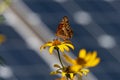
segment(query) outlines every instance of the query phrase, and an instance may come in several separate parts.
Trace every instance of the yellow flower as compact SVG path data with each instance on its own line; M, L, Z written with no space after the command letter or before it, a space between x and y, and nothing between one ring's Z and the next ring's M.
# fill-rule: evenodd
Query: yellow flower
M58 64L54 64L54 68L55 67L58 69L56 71L52 71L50 74L52 75L61 74L62 78L59 79L66 80L67 80L67 78L71 80L73 79L75 74L72 72L68 72L69 66L66 67L65 65L64 68L59 66Z
M79 52L79 54L77 58L76 59L72 59L72 58L65 54L63 55L64 57L71 65L68 69L69 74L70 72L75 73L81 74L80 75L80 76L84 75L88 75L87 74L89 71L90 70L86 68L88 68L96 66L100 61L100 58L97 57L97 52L96 51L90 52L87 53L85 49L81 49Z
M76 64L81 65L86 68L93 67L97 66L99 64L100 60L99 56L98 58L97 56L97 52L96 51L90 52L87 53L85 49L81 49L79 53L79 56L76 61ZM80 63L80 60L82 60L86 63Z
M62 74L62 77L67 77L65 78L73 79L74 77L74 73L70 72L72 73L70 73L66 71L68 70L64 71L60 74Z
M59 39L54 39L54 40L46 43L40 47L40 50L45 49L47 47L49 47L49 53L52 54L54 49L58 49L62 52L66 51L64 50L69 51L69 47L70 48L74 49L74 46L69 42L63 41L57 40Z

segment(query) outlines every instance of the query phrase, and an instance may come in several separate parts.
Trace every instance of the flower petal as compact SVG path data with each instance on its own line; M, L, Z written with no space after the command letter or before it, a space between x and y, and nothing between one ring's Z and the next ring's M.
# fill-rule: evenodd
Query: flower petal
M52 42L49 42L45 43L45 46L52 46L53 43Z
M64 49L62 45L58 45L60 46L57 46L62 53L64 52Z
M54 67L59 68L61 68L58 64L54 64Z
M90 67L93 67L99 64L100 60L100 58L96 58L90 65Z
M97 52L95 50L94 52L89 54L89 58L90 57L87 61L86 63L86 67L93 67L97 65L100 61L100 59L97 59ZM88 57L88 54L87 55Z
M53 46L49 48L49 53L52 54L55 46Z
M82 73L86 76L88 74L89 70L90 69L82 69L80 70L81 72Z
M89 51L86 55L85 60L86 62L90 60L89 59L91 58L91 53Z
M63 48L67 51L69 51L69 48L67 46L63 46Z
M77 72L80 76L81 78L83 75L80 71L78 72Z
M71 44L64 44L67 46L73 49L74 51L74 46Z
M59 74L55 71L53 71L49 73L51 74L49 75L54 75Z
M61 75L62 73L62 77L66 76L66 72L64 72L62 71Z
M73 79L74 77L74 73L69 73L70 77L70 79Z
M81 49L79 52L79 58L85 58L86 56L86 50L85 49Z
M40 47L40 52L42 49L46 49L44 48L52 46L52 42L48 42L46 43Z
M95 59L97 55L97 52L95 50L92 55L93 57L93 59Z
M72 72L77 73L82 67L82 65L74 65L69 67L69 71Z
M97 52L95 51L91 54L91 58L89 60L89 65L94 62L95 59L97 55Z
M71 64L75 64L75 60L68 56L69 55L64 54L63 55L67 62L69 62Z

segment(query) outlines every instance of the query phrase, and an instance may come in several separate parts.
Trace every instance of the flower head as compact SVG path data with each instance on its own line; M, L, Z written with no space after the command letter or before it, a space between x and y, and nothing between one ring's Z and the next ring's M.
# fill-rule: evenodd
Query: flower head
M64 55L64 56L67 61L68 62L72 65L68 68L68 71L69 73L80 74L80 76L84 75L88 75L86 74L90 71L89 70L88 68L93 67L97 65L98 65L99 61L100 63L100 58L97 57L97 52L96 51L90 52L87 53L85 49L81 49L77 58L76 59L72 59L72 58L65 54Z
M69 51L70 49L69 48L75 49L74 48L74 46L69 42L63 41L57 40L59 39L54 39L54 40L46 43L40 47L40 50L45 49L43 48L49 47L49 53L52 54L54 49L58 49L62 52L66 51L64 50Z
M54 68L55 67L58 69L56 71L52 71L50 74L52 75L61 74L62 77L57 80L65 80L69 79L72 80L73 79L75 74L72 72L68 72L68 70L69 66L60 67L58 64L54 64Z
M77 61L76 59L76 64L81 65L86 68L94 67L98 65L100 61L100 59L101 58L97 57L97 52L96 51L90 52L87 53L85 49L81 49L79 53L79 55L77 59L82 59L85 63L79 63L79 60Z
M63 55L66 60L71 64L70 66L66 66L63 68L61 67L57 64L56 64L53 66L57 68L57 70L50 73L53 75L57 74L61 74L63 76L61 77L66 77L63 79L67 80L68 79L64 79L67 78L71 80L73 80L75 75L78 74L81 76L86 75L88 74L89 70L88 68L96 66L100 61L100 58L97 57L97 52L96 51L90 52L87 53L85 49L81 49L77 58L75 59L73 59L66 54ZM60 78L62 79L64 78L62 78Z

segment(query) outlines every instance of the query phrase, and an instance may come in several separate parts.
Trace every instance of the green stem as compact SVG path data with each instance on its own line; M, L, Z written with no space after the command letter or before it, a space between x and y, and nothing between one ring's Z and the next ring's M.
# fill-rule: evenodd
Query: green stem
M58 55L59 60L61 64L62 68L64 68L64 66L61 59L60 55L59 48L56 48Z

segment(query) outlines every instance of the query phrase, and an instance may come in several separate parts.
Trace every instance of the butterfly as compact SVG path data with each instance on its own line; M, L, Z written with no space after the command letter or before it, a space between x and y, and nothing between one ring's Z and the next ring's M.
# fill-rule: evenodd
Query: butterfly
M64 16L59 24L57 29L56 36L64 40L68 40L68 39L72 38L73 34L73 32L70 26L69 21L67 16Z

